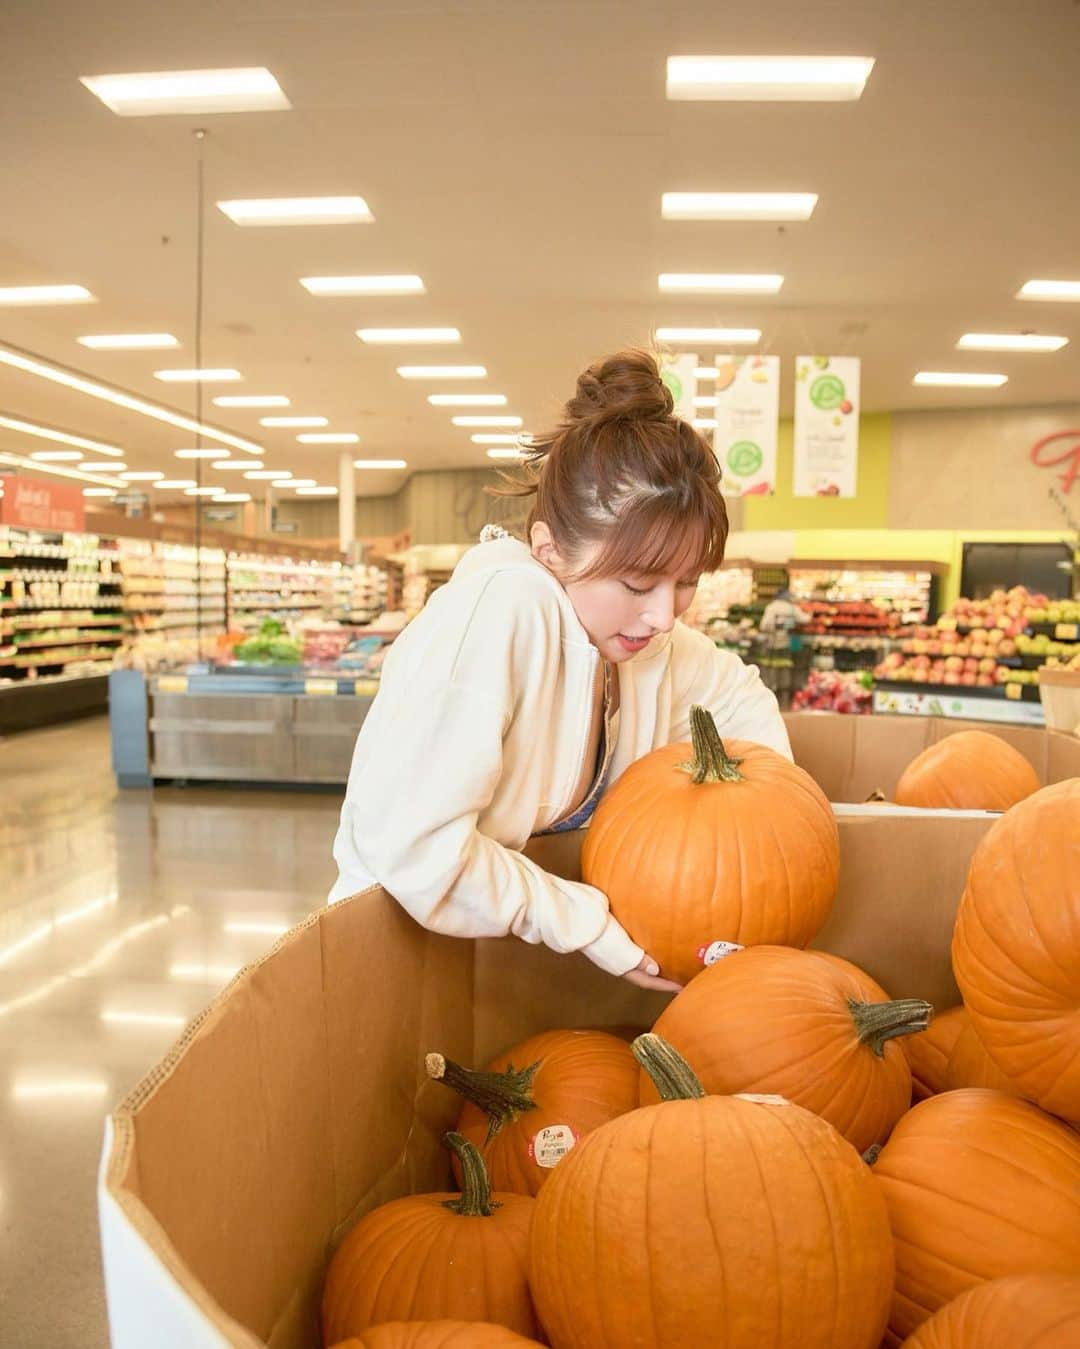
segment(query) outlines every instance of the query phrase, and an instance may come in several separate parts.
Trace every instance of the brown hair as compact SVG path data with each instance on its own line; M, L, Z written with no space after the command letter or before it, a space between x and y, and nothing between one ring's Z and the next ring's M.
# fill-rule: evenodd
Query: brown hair
M721 472L712 450L692 425L674 415L674 401L651 353L629 348L591 365L578 377L576 394L566 404L562 420L554 431L522 441L527 457L524 480L503 475L509 487L489 490L500 496L536 497L526 523L527 534L537 520L549 525L558 551L572 563L590 543L604 545L592 565L575 576L577 580L628 573L660 576L680 565L687 577L718 568L723 558L729 526L720 486Z

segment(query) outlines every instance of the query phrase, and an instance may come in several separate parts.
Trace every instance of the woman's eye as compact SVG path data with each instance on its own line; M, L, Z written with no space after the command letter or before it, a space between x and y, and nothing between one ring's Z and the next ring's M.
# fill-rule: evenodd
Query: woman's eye
M699 583L700 578L679 583L678 588L683 589L696 589Z
M625 589L636 596L642 596L649 593L649 588L641 589L635 587L624 581L623 584Z

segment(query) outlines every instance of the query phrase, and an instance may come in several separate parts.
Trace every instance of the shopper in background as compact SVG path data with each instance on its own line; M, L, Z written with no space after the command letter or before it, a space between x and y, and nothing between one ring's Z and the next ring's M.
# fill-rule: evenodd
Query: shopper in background
M797 606L787 588L780 590L764 609L759 630L767 639L771 649L785 651L792 649L792 635L798 625L808 623L811 617L809 613Z
M586 884L554 877L521 854L531 835L586 825L602 793L631 763L661 745L689 739L689 711L695 703L710 709L722 735L757 741L792 756L776 701L752 668L676 620L690 606L700 573L720 566L729 528L715 456L694 428L673 414L673 399L649 353L625 350L583 372L557 431L531 441L525 481L502 490L504 495L534 496L524 543L491 526L386 655L380 690L358 736L334 852L340 871L331 902L379 882L421 925L460 937L516 936L564 952L580 950L601 968L648 988L676 988L609 913L606 895Z

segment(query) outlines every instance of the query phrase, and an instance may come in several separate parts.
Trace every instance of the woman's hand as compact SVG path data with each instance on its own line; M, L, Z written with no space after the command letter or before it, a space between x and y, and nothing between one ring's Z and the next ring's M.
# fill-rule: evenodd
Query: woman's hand
M635 968L627 972L622 977L637 986L654 991L671 992L679 992L683 986L674 981L659 977L659 965L647 953Z

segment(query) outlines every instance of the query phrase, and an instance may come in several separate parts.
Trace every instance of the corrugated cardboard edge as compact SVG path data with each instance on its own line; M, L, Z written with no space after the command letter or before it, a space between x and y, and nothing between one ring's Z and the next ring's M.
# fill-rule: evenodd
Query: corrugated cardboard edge
M206 1026L215 1020L235 987L311 927L320 925L330 910L323 907L283 935L257 959L244 966L186 1028L161 1061L129 1092L108 1118L99 1177L99 1212L104 1232L108 1214L103 1203L106 1197L185 1295L217 1335L220 1342L242 1349L264 1349L266 1343L234 1319L207 1293L147 1206L126 1184L132 1164L137 1162L135 1118L139 1110L169 1079ZM339 902L346 905L359 901L380 889L377 885Z

